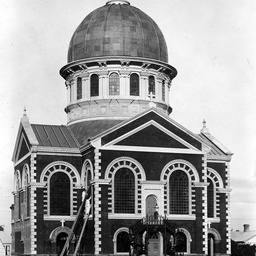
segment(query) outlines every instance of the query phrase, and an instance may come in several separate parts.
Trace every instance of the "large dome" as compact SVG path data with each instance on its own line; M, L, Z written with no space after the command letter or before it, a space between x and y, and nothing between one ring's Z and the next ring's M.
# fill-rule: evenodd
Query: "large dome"
M123 0L124 1L108 1L107 4L93 11L83 20L74 33L69 46L68 57L68 63L75 61L94 57L107 56L126 56L146 58L166 62L168 62L167 46L163 35L157 24L146 14L139 9L130 5L128 2Z

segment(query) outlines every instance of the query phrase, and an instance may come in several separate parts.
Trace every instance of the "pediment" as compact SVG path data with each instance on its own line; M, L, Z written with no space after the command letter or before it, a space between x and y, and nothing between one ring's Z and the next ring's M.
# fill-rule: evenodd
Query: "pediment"
M15 162L16 162L30 152L31 145L30 144L23 130L20 135L18 141L17 147L15 152L14 157Z
M13 153L12 160L15 164L16 163L21 159L24 158L27 154L31 152L31 147L35 145L38 145L38 142L31 126L28 118L26 115L22 115L24 116L21 119L21 120L18 133L16 139L16 141Z
M185 153L202 153L197 148L190 144L185 140L155 121L151 120L137 127L106 143L102 148L114 150L121 150L144 151L155 151Z
M115 145L131 146L146 147L153 147L174 148L188 148L188 146L183 143L180 139L175 136L171 136L174 134L171 134L162 127L156 124L152 123L145 127L141 128L141 129L136 131L128 136L119 140Z

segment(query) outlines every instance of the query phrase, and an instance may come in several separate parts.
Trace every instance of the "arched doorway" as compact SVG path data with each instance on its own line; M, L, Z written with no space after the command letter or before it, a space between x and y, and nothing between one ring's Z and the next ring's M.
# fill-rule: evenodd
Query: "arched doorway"
M154 215L154 214L156 210L157 204L157 200L155 195L149 195L146 199L146 216L150 216Z
M56 254L59 255L60 255L63 248L65 244L66 240L68 236L68 234L64 232L62 232L57 235L56 244Z
M215 250L215 239L213 234L209 233L208 236L208 256L214 256Z

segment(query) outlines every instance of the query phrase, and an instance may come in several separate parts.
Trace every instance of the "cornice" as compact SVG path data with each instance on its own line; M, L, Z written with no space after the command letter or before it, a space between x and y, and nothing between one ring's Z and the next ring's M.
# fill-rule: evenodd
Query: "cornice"
M68 154L68 153L73 155L74 154L78 154L76 155L81 156L81 153L79 149L77 148L66 148L54 147L50 147L38 146L37 149L37 153L39 154L46 153L59 154L63 153Z
M98 57L88 58L71 62L60 69L60 74L64 79L68 80L70 75L74 75L74 73L89 70L88 66L92 67L92 65L96 66L100 69L101 67L106 68L114 62L122 67L124 66L124 63L127 68L131 65L135 66L139 66L145 69L152 69L156 71L156 72L160 72L168 76L172 80L177 74L177 70L173 67L167 63L157 60L138 57L112 56L106 56L102 57Z

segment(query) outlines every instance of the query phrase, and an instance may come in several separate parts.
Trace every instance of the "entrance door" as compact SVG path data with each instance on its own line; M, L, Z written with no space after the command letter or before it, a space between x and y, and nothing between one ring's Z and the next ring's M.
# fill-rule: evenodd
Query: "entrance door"
M56 251L57 255L60 255L64 246L68 235L66 235L68 234L63 232L59 234L58 233L56 244Z
M212 234L208 234L208 255L210 256L214 256L214 236Z
M148 256L159 256L160 254L160 242L159 238L157 239L149 239L148 242Z
M155 196L153 195L149 195L146 199L146 215L152 216L156 210L157 201Z

